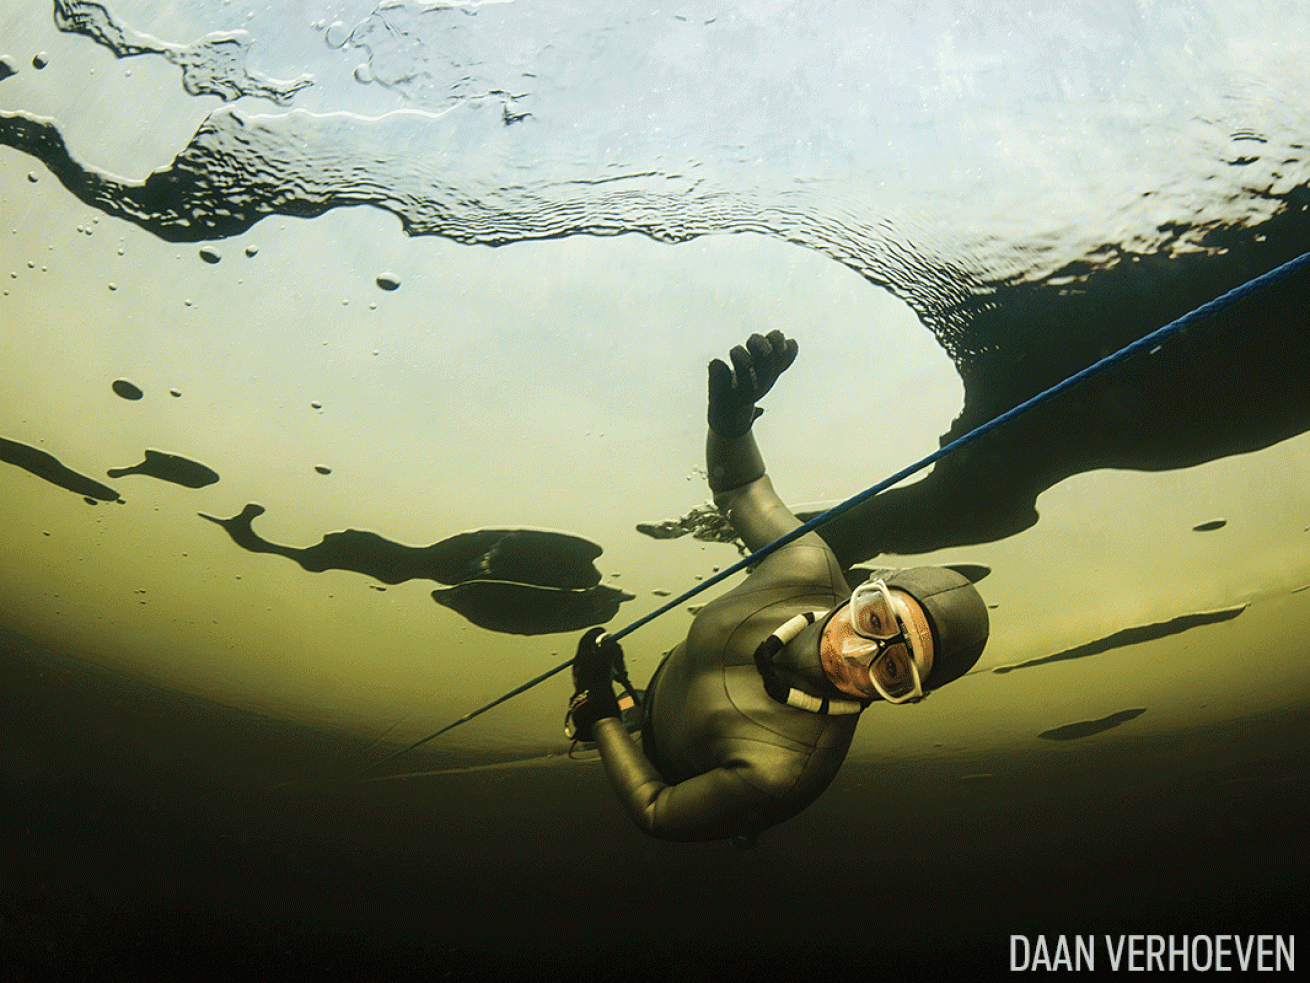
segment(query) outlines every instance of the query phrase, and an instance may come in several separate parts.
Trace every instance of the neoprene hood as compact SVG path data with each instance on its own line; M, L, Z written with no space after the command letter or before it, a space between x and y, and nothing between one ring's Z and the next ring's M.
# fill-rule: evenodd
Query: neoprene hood
M883 577L888 586L905 592L916 600L926 612L933 636L934 652L932 673L925 681L925 689L933 690L967 673L979 660L989 635L989 619L986 605L977 590L967 578L951 569L943 567L917 567L890 572Z

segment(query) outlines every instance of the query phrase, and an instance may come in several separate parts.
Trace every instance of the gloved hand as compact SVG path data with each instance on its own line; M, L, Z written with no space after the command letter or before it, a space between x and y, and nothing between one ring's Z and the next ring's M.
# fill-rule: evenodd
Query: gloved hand
M620 717L620 710L612 685L614 665L623 658L622 649L616 641L606 638L602 642L603 628L597 626L584 634L579 643L572 668L575 691L570 703L566 719L565 733L569 738L588 743L594 739L594 724L605 717Z
M730 351L733 369L718 358L709 363L708 422L711 430L720 437L733 438L743 436L763 411L754 405L770 390L778 378L793 362L798 352L796 340L785 338L781 331L773 330L766 337L756 333L750 336L745 347L737 346Z

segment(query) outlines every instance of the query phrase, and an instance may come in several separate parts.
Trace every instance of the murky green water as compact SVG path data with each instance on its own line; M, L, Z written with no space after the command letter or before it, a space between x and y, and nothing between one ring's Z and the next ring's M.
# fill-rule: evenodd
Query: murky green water
M195 960L316 975L331 967L404 976L570 961L585 936L627 972L730 978L758 965L1004 968L1010 933L1280 933L1303 921L1310 554L1310 410L1304 274L1052 403L830 527L842 563L967 563L983 567L993 635L977 670L920 706L871 708L835 785L753 851L647 842L627 824L594 761L570 760L560 731L568 685L556 678L355 783L358 771L568 658L586 624L626 625L739 557L732 545L640 532L703 505L704 365L753 331L782 327L802 348L756 429L777 488L798 513L832 505L1170 319L1310 248L1310 177L1300 108L1310 25L1298 6L698 4L686 10L582 3L255 5L214 1L161 10L150 2L33 4L0 17L0 375L0 613L5 841L2 937L22 968L177 972ZM639 681L684 636L696 599L624 643Z

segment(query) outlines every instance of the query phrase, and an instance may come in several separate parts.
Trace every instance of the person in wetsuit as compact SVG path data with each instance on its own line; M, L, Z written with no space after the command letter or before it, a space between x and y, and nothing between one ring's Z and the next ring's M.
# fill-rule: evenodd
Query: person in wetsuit
M977 662L988 637L987 608L969 580L950 569L930 567L879 571L853 593L834 554L820 536L811 532L767 556L736 588L704 606L695 617L685 641L666 656L646 689L641 748L630 738L620 720L612 680L623 650L598 627L583 635L573 666L575 688L568 719L577 739L596 742L609 780L629 815L643 832L663 840L694 841L735 838L750 844L760 832L799 813L828 787L846 756L862 712L872 701L912 702L964 673ZM801 524L774 491L751 430L761 399L796 358L797 344L776 330L765 337L757 334L730 352L733 368L716 358L709 367L707 470L714 501L752 553Z

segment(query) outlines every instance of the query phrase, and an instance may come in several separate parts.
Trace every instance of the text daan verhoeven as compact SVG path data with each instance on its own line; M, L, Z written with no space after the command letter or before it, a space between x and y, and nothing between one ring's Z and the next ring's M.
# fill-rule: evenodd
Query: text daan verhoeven
M1294 971L1295 967L1295 935L1226 935L1104 935L1099 959L1097 935L1047 936L1010 935L1010 971L1091 971L1097 968L1126 971Z

